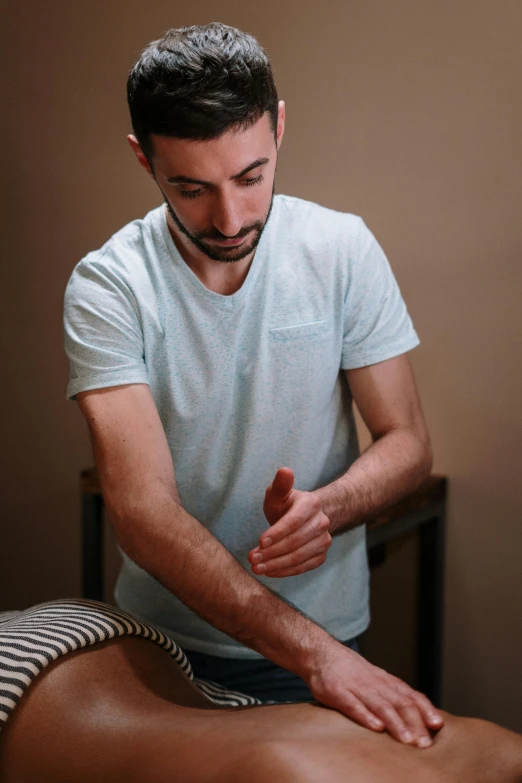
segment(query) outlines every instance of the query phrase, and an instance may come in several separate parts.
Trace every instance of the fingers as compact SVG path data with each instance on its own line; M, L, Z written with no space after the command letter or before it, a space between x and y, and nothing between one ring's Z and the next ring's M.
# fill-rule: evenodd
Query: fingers
M326 553L312 558L295 566L280 569L276 570L272 569L264 571L257 569L261 568L258 566L252 568L254 573L274 578L281 578L301 574L314 569L323 564L326 560Z
M274 534L272 532L276 527L269 529L265 537L264 533L260 538L260 546L255 549L256 553L263 555L257 560L265 562L297 550L317 538L323 536L325 541L331 539L329 533L330 521L322 511L314 512L310 518L301 520L304 515L297 516L298 511L294 509L291 518L288 514L288 520L281 520L282 526L278 524ZM287 528L290 532L285 536L281 538L281 530ZM271 542L266 545L267 538Z
M361 725L377 731L385 730L395 739L403 744L414 745L420 748L426 748L432 745L432 740L417 706L413 702L400 701L394 704L390 699L377 692L356 693L349 691L342 695L342 705L337 705L337 709L342 708L343 713Z
M348 692L343 696L343 713L357 723L372 730L382 732L385 728L384 722L377 717L353 694Z
M429 715L438 714L435 709L424 695L417 692L396 677L370 664L358 655L353 652L348 669L343 675L338 668L336 675L336 682L315 698L339 710L363 726L378 731L386 730L395 740L407 745L415 745L419 748L429 748L433 743L424 711L429 708ZM329 669L330 675L335 669ZM311 689L315 695L313 685Z
M411 734L415 739L417 745L421 748L426 748L432 745L432 741L429 732L427 729L418 707L413 702L398 709L404 722L407 726Z
M278 543L288 536L300 530L310 521L322 514L325 521L328 518L322 513L320 500L318 496L313 493L300 492L292 503L291 507L288 512L272 523L272 527L266 531L261 535L259 540L261 549ZM329 527L329 522L323 521L324 528Z
M444 724L444 720L440 712L436 709L425 695L413 689L398 678L385 672L383 673L391 680L390 684L395 684L395 689L401 696L415 704L419 711L425 726L428 726L435 731L439 730Z
M421 713L426 724L433 730L439 730L444 724L444 720L441 714L434 707L425 695L417 691L412 691L411 697L417 705Z
M280 502L284 501L288 496L293 488L294 478L294 473L289 467L282 467L277 471L271 486L266 490L267 494L269 493Z
M256 550L249 554L249 560L252 564L254 573L263 574L274 576L281 574L275 572L285 571L299 567L311 559L322 558L323 563L326 558L326 553L330 546L332 540L330 534L326 531L316 536L304 545L296 549L290 548L285 553L277 557L267 558L265 554L265 550ZM296 573L302 573L302 571L296 571Z
M379 668L374 666L353 651L345 650L345 656L336 656L333 662L330 660L328 668L320 670L320 682L316 692L316 683L312 681L308 685L318 700L342 712L363 726L375 730L385 730L395 739L403 744L415 745L419 748L427 748L434 744L429 729L440 728L443 722L442 716L437 727L430 726L426 716L438 716L437 712L428 699L394 676Z
M253 573L277 577L299 574L317 567L325 562L327 552L332 542L332 538L328 530L330 520L321 513L315 517L306 525L293 534L288 536L277 544L264 548L257 547L249 553L248 558L253 567Z
M429 729L438 730L443 725L442 715L436 726L432 726L428 721L425 714L419 705L420 702L425 710L429 708L428 715L438 717L437 713L427 698L393 676L381 670L384 679L380 684L377 691L371 691L364 695L358 694L370 711L382 720L387 731L396 739L407 744L414 744L421 748L426 748L432 746L432 740ZM399 683L400 687L395 686L395 682Z
M365 702L369 708L385 722L387 728L391 735L403 742L416 744L420 748L426 748L432 745L430 730L439 730L443 724L443 720L426 696L416 691L399 679L379 668L379 675L378 695L372 694Z

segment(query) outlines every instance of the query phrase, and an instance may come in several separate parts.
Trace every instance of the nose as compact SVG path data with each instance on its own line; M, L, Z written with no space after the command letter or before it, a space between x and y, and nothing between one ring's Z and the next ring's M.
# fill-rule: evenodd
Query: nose
M239 199L237 200L229 194L222 194L216 196L213 213L213 225L220 231L222 235L231 238L237 235L241 229L243 224L243 216Z

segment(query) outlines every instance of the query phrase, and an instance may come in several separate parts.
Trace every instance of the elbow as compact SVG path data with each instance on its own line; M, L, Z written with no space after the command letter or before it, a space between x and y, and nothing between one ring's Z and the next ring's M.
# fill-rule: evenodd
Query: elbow
M105 501L106 512L118 544L121 549L130 559L135 560L134 554L140 547L139 535L140 529L139 520L120 506L116 504L112 504Z
M122 513L116 514L106 510L119 547L128 558L145 571L151 573L151 565L154 553L158 551L155 529L149 522L139 515L133 515Z
M434 456L430 436L423 420L407 428L410 446L409 455L410 474L417 488L427 480L431 474Z
M421 440L421 455L419 459L419 470L421 474L421 483L431 475L433 464L433 448L428 434Z
M139 499L127 499L123 502L109 499L106 503L106 510L120 548L135 563L146 570L157 560L158 556L173 539L173 531L179 531L181 506L172 494L158 486L154 492L146 493Z
M136 557L145 550L147 544L155 527L154 521L157 514L155 504L159 500L147 494L139 498L128 493L115 496L108 493L104 498L106 511L119 546L124 553L132 560L137 562Z

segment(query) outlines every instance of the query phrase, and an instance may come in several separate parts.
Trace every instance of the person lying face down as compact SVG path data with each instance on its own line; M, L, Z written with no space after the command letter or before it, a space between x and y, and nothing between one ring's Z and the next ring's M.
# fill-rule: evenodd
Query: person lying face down
M200 690L184 668L184 655L169 653L160 633L145 635L137 619L117 617L113 606L89 602L89 615L77 611L88 604L80 601L72 613L70 601L60 619L56 612L45 626L29 619L17 625L18 643L0 626L1 660L8 646L24 655L31 644L33 661L38 659L37 649L62 649L55 659L34 676L0 732L0 779L5 783L85 783L96 780L124 783L313 783L363 783L519 783L522 779L522 737L487 721L457 717L443 712L445 726L434 735L431 747L423 751L397 742L387 733L371 732L334 710L315 703L222 707ZM85 647L79 647L82 633L87 634L96 628L106 630ZM105 639L116 626L127 623L127 635ZM56 608L56 602L41 605L34 615ZM69 651L64 642L76 638L77 649Z

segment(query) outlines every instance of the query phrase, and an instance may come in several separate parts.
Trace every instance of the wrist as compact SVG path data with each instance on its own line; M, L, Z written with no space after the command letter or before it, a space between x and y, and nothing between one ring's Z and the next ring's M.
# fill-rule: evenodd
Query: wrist
M295 658L295 665L293 669L298 676L307 681L323 669L332 654L333 649L340 644L329 634L314 623L310 633L306 637L306 641L300 647Z
M314 494L318 496L321 503L321 508L323 512L328 518L330 522L329 532L331 536L353 526L351 522L354 513L352 499L352 494L345 481L338 479L330 484L316 490Z

